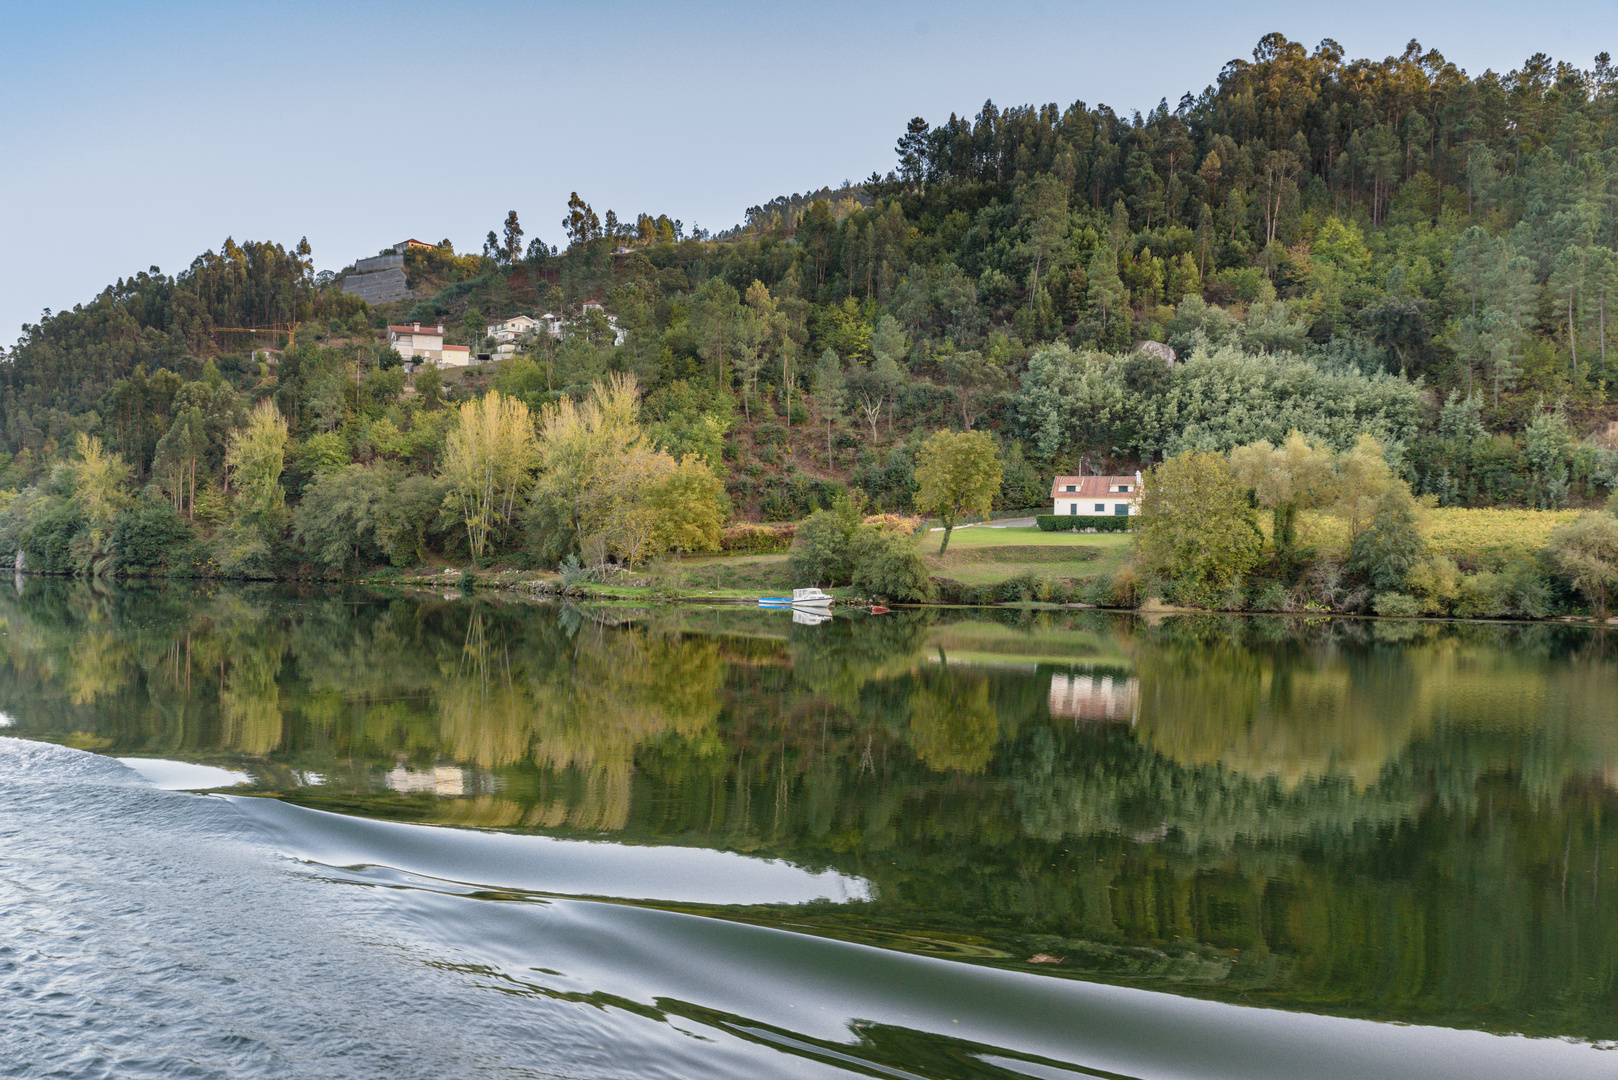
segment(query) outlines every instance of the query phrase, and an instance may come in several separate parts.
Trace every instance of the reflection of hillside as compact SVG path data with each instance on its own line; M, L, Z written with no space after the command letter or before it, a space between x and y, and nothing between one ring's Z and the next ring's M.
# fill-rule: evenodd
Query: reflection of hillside
M1251 776L1277 778L1290 789L1310 777L1343 776L1362 788L1371 784L1415 742L1447 724L1575 738L1586 769L1618 759L1618 743L1610 725L1593 722L1618 702L1618 672L1611 663L1587 662L1574 657L1550 664L1542 657L1445 637L1433 642L1355 652L1335 648L1262 650L1235 643L1143 643L1136 651L1136 668L1142 687L1138 735L1145 744L1185 766L1216 765Z
M356 598L289 602L279 593L113 590L31 580L23 597L0 596L0 710L17 720L4 733L249 769L262 789L333 810L414 820L743 851L868 878L878 891L868 907L747 912L744 917L809 924L836 936L1011 965L1038 952L1065 958L1062 971L1259 1002L1413 1021L1488 1026L1532 1014L1535 1033L1609 1036L1618 1010L1618 868L1617 666L1595 635L1552 628L1436 627L1391 644L1357 623L1167 618L1150 627L1103 613L905 613L801 628L739 609L588 614L477 603Z

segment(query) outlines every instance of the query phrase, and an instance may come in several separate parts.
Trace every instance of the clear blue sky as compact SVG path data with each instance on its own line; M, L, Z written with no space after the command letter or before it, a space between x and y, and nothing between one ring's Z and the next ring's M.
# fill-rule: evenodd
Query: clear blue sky
M1228 59L1248 56L1261 35L1276 30L1310 47L1330 35L1353 57L1396 55L1413 36L1470 72L1511 70L1536 50L1588 67L1599 50L1618 52L1618 0L1504 4L1491 0L1341 5L1072 2L808 2L792 5L486 0L425 4L407 0L268 0L252 5L193 0L142 3L3 0L0 4L0 294L0 343L11 344L21 323L88 299L108 282L154 264L171 273L227 237L312 242L317 268L335 268L408 235L473 249L514 208L530 234L556 243L569 192L576 189L600 211L665 213L715 230L738 222L748 204L892 167L892 145L912 115L936 121L983 104L1104 102L1125 113L1208 86Z

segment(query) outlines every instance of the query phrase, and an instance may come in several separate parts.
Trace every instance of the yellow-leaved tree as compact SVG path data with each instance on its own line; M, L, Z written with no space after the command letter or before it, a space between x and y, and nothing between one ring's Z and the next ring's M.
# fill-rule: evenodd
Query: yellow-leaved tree
M1265 439L1230 450L1230 465L1239 482L1253 490L1258 504L1272 511L1273 519L1272 539L1277 552L1289 553L1296 544L1296 519L1299 510L1319 507L1330 501L1334 492L1333 474L1334 456L1329 449L1312 443L1294 428L1281 446L1274 446Z
M619 374L595 384L583 400L566 399L542 409L539 419L537 473L527 524L531 548L542 561L557 562L570 553L580 553L591 566L601 566L611 555L633 565L669 549L687 551L716 550L727 507L722 483L700 456L688 455L680 461L652 447L639 424L639 384L632 375Z
M106 453L99 438L79 432L75 440L75 460L72 466L74 495L84 516L84 531L75 543L77 562L85 568L98 572L104 568L114 519L128 501L125 487L130 468L119 458Z
M277 516L284 510L284 492L280 483L289 428L274 402L265 398L249 415L246 426L230 435L226 458L230 481L236 488L238 509L245 519L258 523Z
M1135 546L1137 563L1148 576L1160 582L1173 583L1179 601L1211 606L1228 590L1240 583L1261 558L1263 540L1246 497L1246 490L1224 455L1188 451L1151 467L1143 478L1141 508Z
M1382 445L1372 435L1361 433L1353 447L1337 457L1334 481L1334 500L1329 511L1346 525L1349 547L1371 525L1385 497L1400 487L1408 495L1408 485L1394 474L1386 459Z
M538 474L533 493L536 514L530 515L530 531L542 533L541 554L547 561L594 546L601 550L615 506L629 489L627 480L643 467L649 447L639 423L639 384L632 374L617 374L592 386L590 394L578 402L568 397L540 409L538 439Z
M518 492L525 487L539 454L529 409L520 401L492 390L481 399L461 404L457 423L447 436L443 462L438 473L448 486L446 504L459 511L467 530L470 549L475 558L484 555L491 532L511 521Z
M289 428L274 402L266 398L249 414L245 427L230 434L226 452L227 481L236 491L231 520L212 538L213 558L224 574L262 576L273 572L274 555L272 545L285 527L286 508L281 481Z

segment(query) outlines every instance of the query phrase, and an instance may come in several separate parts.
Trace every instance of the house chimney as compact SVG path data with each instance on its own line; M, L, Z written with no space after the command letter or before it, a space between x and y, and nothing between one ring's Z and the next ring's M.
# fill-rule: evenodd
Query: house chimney
M413 322L413 329L415 332L419 332L421 328L421 324L418 322Z
M438 324L436 328L438 334L441 335L445 332L442 324Z

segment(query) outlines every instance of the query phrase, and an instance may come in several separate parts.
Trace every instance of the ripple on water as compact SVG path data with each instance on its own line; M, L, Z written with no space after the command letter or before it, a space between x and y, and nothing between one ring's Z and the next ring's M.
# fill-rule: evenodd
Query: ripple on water
M1074 1066L1116 1075L1201 1078L1530 1075L1607 1076L1608 1056L1574 1045L1269 1011L976 966L654 907L576 898L584 895L785 903L834 888L856 896L858 884L768 863L693 862L703 873L681 877L678 851L628 851L616 845L513 844L514 837L344 819L261 800L195 796L156 789L111 759L0 737L0 1077L87 1077L719 1077L868 1075L1075 1076Z

